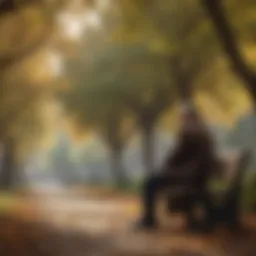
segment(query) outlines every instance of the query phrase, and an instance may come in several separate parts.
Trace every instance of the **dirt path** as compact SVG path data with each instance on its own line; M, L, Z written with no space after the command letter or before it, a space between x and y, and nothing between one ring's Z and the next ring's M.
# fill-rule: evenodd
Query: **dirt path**
M181 219L174 216L156 231L152 232L134 232L131 225L138 216L140 211L139 206L139 201L135 198L120 196L103 196L99 193L73 194L66 193L58 196L48 196L44 195L38 196L29 202L37 205L37 208L40 213L40 218L36 218L35 222L23 222L19 220L8 220L0 219L0 255L14 256L19 255L34 256L38 255L77 256L83 255L87 256L102 255L112 256L116 255L154 255L185 256L252 256L256 255L256 225L253 230L253 227L256 223L255 217L247 217L247 222L252 231L246 233L234 234L219 230L211 235L203 236L188 234L182 225Z

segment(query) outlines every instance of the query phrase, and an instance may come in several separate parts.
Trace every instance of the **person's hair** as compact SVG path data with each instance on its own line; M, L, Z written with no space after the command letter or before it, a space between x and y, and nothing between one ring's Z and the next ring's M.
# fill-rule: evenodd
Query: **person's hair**
M200 129L202 133L208 133L208 130L204 121L202 117L195 106L189 102L185 102L182 106L182 112L185 113L190 116L195 120L198 125L199 131ZM183 129L187 127L181 127L181 134L183 133Z
M183 112L185 112L191 116L195 117L198 121L202 121L202 119L199 114L196 108L193 104L189 102L184 102L181 108L182 113Z

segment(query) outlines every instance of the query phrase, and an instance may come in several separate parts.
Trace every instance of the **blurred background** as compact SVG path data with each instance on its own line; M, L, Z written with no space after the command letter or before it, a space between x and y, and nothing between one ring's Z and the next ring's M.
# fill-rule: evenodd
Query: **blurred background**
M253 156L243 186L243 210L247 227L256 230L256 15L256 0L86 0L0 0L0 215L0 255L150 255L214 255L249 256L255 254L256 231L248 236L233 236L224 232L207 236L191 236L173 227L165 232L150 234L134 234L129 227L140 211L139 197L143 178L160 168L168 154L175 144L179 104L185 100L193 101L212 131L219 153L249 147ZM179 225L179 220L172 224Z

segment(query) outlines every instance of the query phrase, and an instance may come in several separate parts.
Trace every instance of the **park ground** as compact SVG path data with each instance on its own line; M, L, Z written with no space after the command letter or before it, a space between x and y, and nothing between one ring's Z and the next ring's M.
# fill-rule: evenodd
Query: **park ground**
M134 195L121 194L111 190L97 189L78 189L70 191L64 190L49 192L37 191L33 193L23 193L18 196L0 195L0 255L7 256L84 256L104 255L109 256L151 255L188 256L256 256L256 216L247 214L243 219L245 229L237 233L232 233L220 228L210 235L201 235L191 234L186 231L181 216L168 216L161 211L161 225L157 231L140 232L133 230L133 223L138 217L140 213L140 202L138 197Z

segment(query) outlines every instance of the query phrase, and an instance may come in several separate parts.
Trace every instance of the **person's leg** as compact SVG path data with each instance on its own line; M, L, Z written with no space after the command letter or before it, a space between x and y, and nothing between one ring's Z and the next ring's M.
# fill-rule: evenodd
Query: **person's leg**
M201 194L201 199L205 209L206 215L204 226L205 229L210 231L215 227L218 216L218 211L215 205L212 197L208 189L204 189Z
M222 215L222 219L221 217L222 224L227 225L231 230L235 230L239 229L240 224L239 221L240 209L239 205L240 199L239 190L237 189L233 189L235 190L231 190L226 196L226 198L220 207L220 212Z
M155 210L156 206L156 197L163 184L163 177L159 176L152 176L148 178L147 178L144 184L143 190L142 201L143 212L143 216L142 220L144 225L148 226L152 226L156 224Z
M146 179L145 183L144 183L142 200L143 200L142 204L143 210L143 216L141 222L142 225L148 227L155 226L156 224L156 216L155 216L157 196L159 192L161 190L171 186L176 185L179 181L174 177L159 175L155 175Z
M207 189L199 189L198 191L198 195L195 195L194 199L191 201L195 201L194 202L188 212L188 216L187 217L189 229L192 231L210 231L214 228L216 221L216 215L217 213L213 203L213 201ZM202 219L201 220L196 218L194 214L194 207L196 207L198 206L202 209L203 213Z

